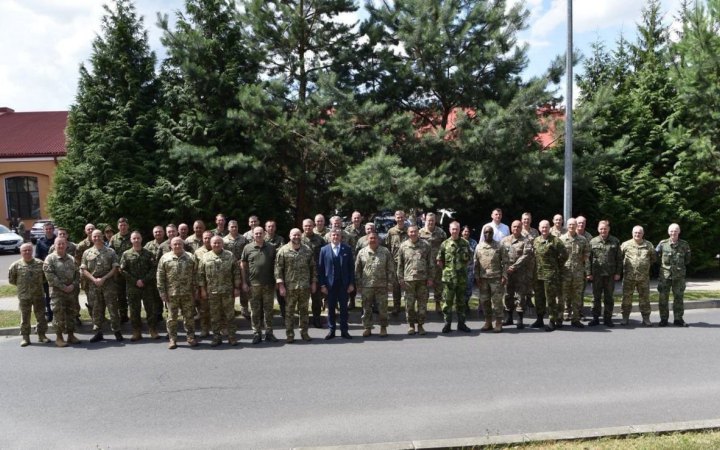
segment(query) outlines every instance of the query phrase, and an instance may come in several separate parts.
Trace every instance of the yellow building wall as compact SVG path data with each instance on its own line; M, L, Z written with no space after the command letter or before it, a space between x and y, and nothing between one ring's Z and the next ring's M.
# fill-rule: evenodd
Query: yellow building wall
M54 178L55 171L58 164L58 159L51 159L39 161L20 161L14 160L10 162L0 159L0 211L2 223L7 226L8 224L9 214L7 202L6 187L5 179L17 176L33 176L38 178L38 191L40 204L41 218L49 218L47 202ZM26 228L28 231L36 219L30 218L22 218Z

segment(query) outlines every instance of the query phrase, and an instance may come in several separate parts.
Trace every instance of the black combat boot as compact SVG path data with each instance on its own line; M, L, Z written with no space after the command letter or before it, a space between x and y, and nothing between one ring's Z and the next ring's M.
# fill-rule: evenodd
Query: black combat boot
M466 325L464 320L462 321L458 321L458 325L457 328L460 332L461 331L468 333L471 332L471 329Z
M524 329L525 327L525 325L523 323L523 314L522 312L518 312L518 319L516 323L516 328L519 329Z
M594 327L592 326L598 326L600 323L599 318L598 316L594 316L592 320L588 323L588 326Z
M502 325L513 325L513 311L511 310L509 311L505 311L505 319L502 323Z
M451 324L450 322L445 322L445 324L441 332L446 334L451 332L452 331Z
M531 324L530 327L533 328L542 328L545 326L543 318L544 318L544 315L542 314L538 314L537 317L536 321Z

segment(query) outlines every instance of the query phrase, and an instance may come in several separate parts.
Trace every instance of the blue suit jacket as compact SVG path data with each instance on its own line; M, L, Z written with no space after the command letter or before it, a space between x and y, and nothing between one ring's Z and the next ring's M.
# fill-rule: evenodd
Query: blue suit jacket
M321 248L318 263L318 281L320 286L325 286L332 289L335 278L333 259L332 244L327 244ZM342 286L345 290L351 284L355 284L353 254L351 247L341 242L339 252L341 272L341 278Z

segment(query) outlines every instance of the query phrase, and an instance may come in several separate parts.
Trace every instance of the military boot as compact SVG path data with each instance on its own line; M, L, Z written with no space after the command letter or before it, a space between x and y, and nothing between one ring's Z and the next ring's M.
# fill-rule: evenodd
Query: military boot
M116 331L114 334L115 337L117 342L121 342L124 341L124 338L121 332L120 331Z
M593 316L593 318L588 324L589 327L598 326L600 323L599 316Z
M512 310L508 311L505 311L505 319L502 323L502 325L513 325L513 314Z
M220 335L214 335L210 344L211 347L216 347L220 345L222 341L222 339Z
M502 332L502 330L503 322L499 319L495 321L495 325L493 331L494 333L498 333Z
M175 339L170 338L168 344L168 349L172 350L177 349L177 344Z
M493 327L492 323L492 319L488 314L485 319L484 325L481 327L480 331L488 331L492 329Z
M629 315L623 314L621 321L621 325L624 326L630 325L629 324Z
M417 329L417 333L420 335L425 335L426 333L425 328L424 330L423 324L418 324Z
M133 329L133 331L132 335L130 339L133 343L142 339L142 337L140 329Z
M615 324L613 322L611 317L607 317L607 315L603 320L605 326L611 328L615 327Z
M51 342L49 338L48 339L45 333L38 333L38 342L41 343L45 343L43 344L49 343Z
M524 329L525 327L524 323L523 322L523 317L524 313L520 312L518 312L518 319L516 323L516 328L519 329Z
M160 337L156 328L155 327L151 327L149 331L150 338L153 339L160 339Z
M652 322L650 321L649 314L644 314L642 317L642 322L643 326L648 327L652 327Z
M659 323L659 327L667 327L668 325L668 319L666 318L662 318Z
M414 335L416 333L414 324L410 324L408 327L407 334L410 335Z
M307 330L302 330L301 333L301 339L304 341L310 341L311 339L311 337L309 335Z
M62 335L62 333L57 333L56 336L56 346L62 348L67 347L67 344L64 339Z
M451 324L450 322L445 322L445 324L441 332L446 334L451 332L452 331Z
M387 331L387 327L385 326L381 326L380 329L380 337L387 337L388 335Z
M30 339L28 334L24 334L23 336L22 334L21 347L25 347L29 345L30 345Z
M462 321L458 321L458 325L457 328L460 332L461 331L468 333L472 331L471 330L466 324L464 320Z
M91 343L95 343L103 340L104 338L102 331L100 331L98 330L94 336L88 341Z
M543 321L544 315L542 314L538 314L537 317L536 321L531 324L530 327L540 329L538 328L543 328L545 324L544 323L544 319Z
M81 343L81 342L74 334L74 332L69 332L67 338L67 343L69 344L76 345Z

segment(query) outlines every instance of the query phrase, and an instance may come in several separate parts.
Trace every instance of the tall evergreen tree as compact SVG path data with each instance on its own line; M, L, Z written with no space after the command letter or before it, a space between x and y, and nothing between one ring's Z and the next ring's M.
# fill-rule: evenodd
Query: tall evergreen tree
M162 66L163 108L159 138L166 151L158 190L166 200L165 208L170 218L189 220L196 217L212 218L219 212L235 217L253 212L267 218L274 213L272 206L278 193L274 186L265 182L271 173L264 163L273 150L263 146L260 132L265 114L265 95L257 86L260 55L250 42L236 4L233 0L186 0L183 12L178 11L173 27L166 16L160 17L159 24L164 33L161 39L168 55Z
M67 158L60 163L49 202L50 211L56 222L69 228L75 238L80 236L85 223L114 223L120 215L126 216L134 228L147 229L155 222L159 200L153 192L158 160L154 138L157 113L158 85L155 73L155 54L149 50L147 34L131 0L116 0L112 7L106 6L101 32L94 40L89 65L82 64L75 104L70 107L67 132Z

